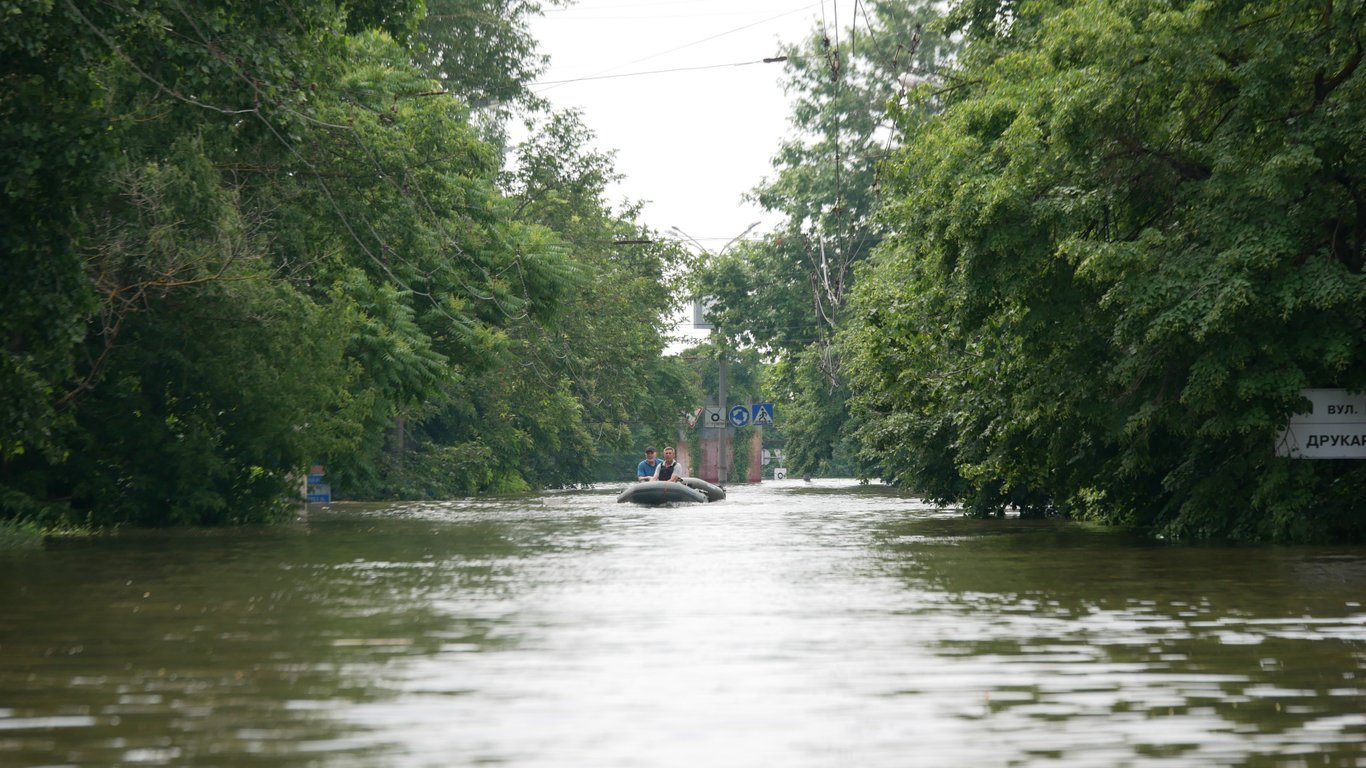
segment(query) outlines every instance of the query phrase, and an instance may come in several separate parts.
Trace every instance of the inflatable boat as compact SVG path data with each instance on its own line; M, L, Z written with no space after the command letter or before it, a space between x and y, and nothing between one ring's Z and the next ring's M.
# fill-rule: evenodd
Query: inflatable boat
M684 477L681 482L686 485L704 494L708 502L720 501L726 498L726 492L723 488L696 477Z
M629 502L646 505L659 505L682 502L705 502L709 499L705 493L680 482L651 480L632 483L617 498L618 503Z

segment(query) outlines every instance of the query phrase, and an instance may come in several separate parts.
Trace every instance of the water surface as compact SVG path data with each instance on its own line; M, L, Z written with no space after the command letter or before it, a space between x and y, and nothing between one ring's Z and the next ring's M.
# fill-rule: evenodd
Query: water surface
M725 502L658 509L615 504L618 487L517 498L315 509L301 525L251 530L136 532L0 556L0 765L333 766L1014 766L1366 766L1366 549L1171 547L1065 523L967 520L882 487L836 481L735 486Z

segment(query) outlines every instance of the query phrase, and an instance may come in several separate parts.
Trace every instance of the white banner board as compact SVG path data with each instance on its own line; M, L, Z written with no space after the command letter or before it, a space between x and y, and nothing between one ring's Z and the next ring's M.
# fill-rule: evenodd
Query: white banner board
M1344 389L1304 389L1301 394L1311 402L1311 411L1291 416L1287 425L1277 436L1276 455L1294 458L1317 459L1366 459L1366 394L1352 394Z

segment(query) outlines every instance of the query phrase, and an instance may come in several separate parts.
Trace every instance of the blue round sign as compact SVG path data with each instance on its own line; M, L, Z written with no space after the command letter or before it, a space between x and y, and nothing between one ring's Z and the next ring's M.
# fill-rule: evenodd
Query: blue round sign
M729 411L729 419L731 424L738 427L742 427L747 426L750 420L750 409L744 405L735 405Z

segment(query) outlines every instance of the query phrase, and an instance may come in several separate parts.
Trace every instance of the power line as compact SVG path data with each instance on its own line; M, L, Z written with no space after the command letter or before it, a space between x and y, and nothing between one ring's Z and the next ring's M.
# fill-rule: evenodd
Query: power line
M697 0L664 0L660 2L639 2L621 3L606 5L589 5L575 4L571 6L562 8L542 8L541 13L547 16L551 14L573 14L579 11L594 11L607 10L653 8L687 6L695 6L703 4ZM759 9L753 10L739 11L727 14L705 14L708 15L729 15L754 14L774 9Z
M735 63L697 66L607 75L599 75L561 80L535 82L528 85L533 88L540 86L555 85L588 81L673 73L735 67L782 62L788 59L784 56L777 56L754 61L739 62Z
M636 64L722 37L801 12L814 8L816 4L812 4L794 10L785 12L753 23L744 25L647 56L633 61L611 66L577 79L588 79L603 75L619 68ZM560 83L546 90L558 87ZM569 80L573 82L578 80Z

